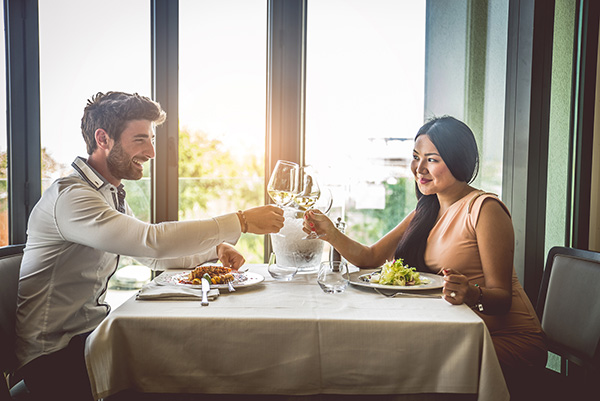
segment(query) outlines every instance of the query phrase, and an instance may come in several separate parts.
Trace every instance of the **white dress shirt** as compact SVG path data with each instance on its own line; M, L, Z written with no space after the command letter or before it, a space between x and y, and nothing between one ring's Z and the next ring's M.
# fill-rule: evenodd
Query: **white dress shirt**
M154 269L191 267L216 258L216 246L223 242L235 244L241 235L240 223L235 213L202 220L150 224L136 219L125 201L125 214L118 211L117 188L109 183L80 157L73 162L75 172L69 176L56 180L45 192L32 211L28 226L28 236L20 272L16 328L17 338L16 351L20 367L40 356L57 351L67 346L70 339L76 335L92 331L107 315L111 308L104 302L109 278L116 271L119 255L129 256Z

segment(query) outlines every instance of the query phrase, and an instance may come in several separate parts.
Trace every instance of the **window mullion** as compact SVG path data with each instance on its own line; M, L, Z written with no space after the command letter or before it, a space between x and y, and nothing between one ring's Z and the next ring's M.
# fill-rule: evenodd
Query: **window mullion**
M8 168L9 224L9 244L25 243L27 223L32 209L41 196L41 159L40 116L38 6L37 0L4 0L5 10L7 97Z
M178 16L179 4L178 0L152 0L151 4L152 48L152 88L153 98L160 103L167 114L167 121L156 129L156 155L153 161L152 174L152 182L151 219L153 223L178 220L178 145L179 139L178 112Z
M283 159L299 163L303 161L305 93L306 23L306 0L268 0L267 65L267 102L265 180L265 202L270 201L266 192L266 184L277 160ZM265 261L270 253L270 248L268 244L265 248Z

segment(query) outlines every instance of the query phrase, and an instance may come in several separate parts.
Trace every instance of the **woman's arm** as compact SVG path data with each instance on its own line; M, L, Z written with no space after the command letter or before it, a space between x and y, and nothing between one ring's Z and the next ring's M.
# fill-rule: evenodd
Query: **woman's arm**
M307 213L304 227L304 231L308 233L312 230L323 236L322 239L330 243L347 260L354 265L362 268L377 267L381 266L387 260L392 260L397 246L414 215L414 211L410 214L392 230L374 244L369 246L359 243L336 229L327 217L318 211L312 211Z
M475 228L485 283L481 286L482 296L483 313L490 314L501 314L506 313L510 310L512 298L512 280L514 249L514 232L511 220L504 208L495 200L485 199ZM464 275L449 271L444 273L445 277L444 295L447 301L454 304L465 303L472 306L478 302L480 295L480 291L474 284L470 284ZM457 294L454 298L449 297L450 292Z

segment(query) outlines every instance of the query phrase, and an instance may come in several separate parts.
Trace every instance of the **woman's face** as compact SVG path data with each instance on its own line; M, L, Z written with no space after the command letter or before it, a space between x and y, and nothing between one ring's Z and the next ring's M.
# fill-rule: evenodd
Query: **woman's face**
M413 159L411 163L411 170L415 177L420 192L425 195L429 195L441 193L459 183L453 175L439 154L437 149L427 135L421 135L416 139L413 154Z

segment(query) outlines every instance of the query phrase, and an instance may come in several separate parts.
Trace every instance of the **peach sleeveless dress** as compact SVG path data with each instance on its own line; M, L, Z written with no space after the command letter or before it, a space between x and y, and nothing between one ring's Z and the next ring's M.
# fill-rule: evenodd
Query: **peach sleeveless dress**
M510 216L508 209L495 195L479 191L470 193L450 206L430 232L425 253L425 263L433 273L438 273L441 268L450 268L466 276L470 282L485 288L485 280L480 259L475 228L482 205L487 200L499 202ZM543 332L534 309L519 281L513 266L512 285L512 306L508 313L501 315L486 315L476 311L486 324L491 335L498 358L503 367L545 366L547 356L547 349Z

